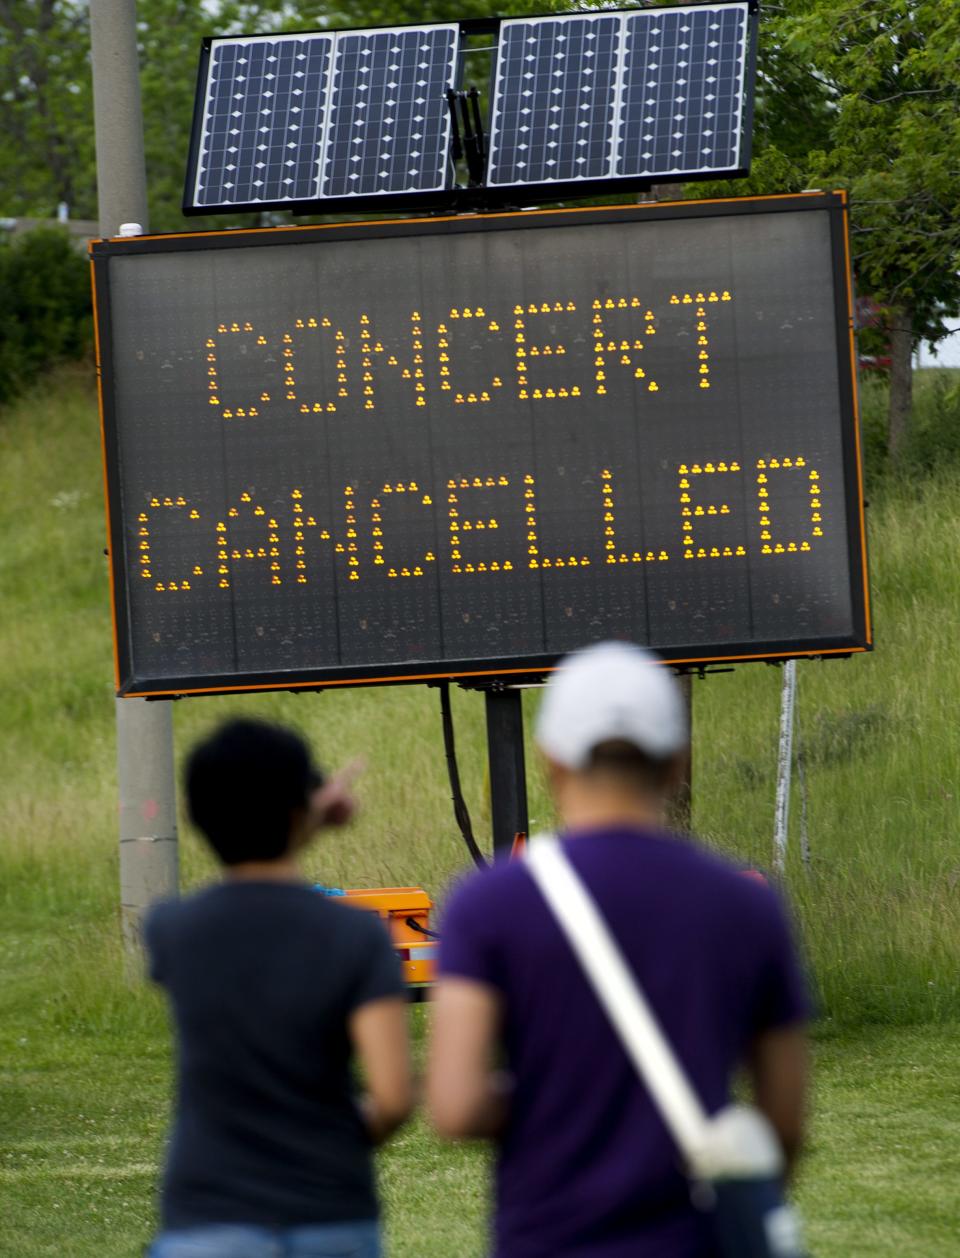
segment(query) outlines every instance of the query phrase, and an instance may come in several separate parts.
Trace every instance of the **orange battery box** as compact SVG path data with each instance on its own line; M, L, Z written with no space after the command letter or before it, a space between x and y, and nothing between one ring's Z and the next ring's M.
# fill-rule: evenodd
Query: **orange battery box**
M404 978L411 987L422 987L434 980L437 943L430 929L430 912L433 906L429 896L419 887L390 887L374 889L345 889L344 896L346 902L360 908L376 912L384 922L402 962Z

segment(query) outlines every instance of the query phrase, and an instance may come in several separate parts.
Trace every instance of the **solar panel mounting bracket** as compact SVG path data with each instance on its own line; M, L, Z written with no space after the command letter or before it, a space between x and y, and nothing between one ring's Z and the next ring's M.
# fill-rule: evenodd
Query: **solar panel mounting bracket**
M469 188L480 188L483 184L486 160L486 140L480 108L480 91L473 85L468 91L449 89L446 96L450 112L452 132L451 155L454 160L463 159L466 163L469 179Z

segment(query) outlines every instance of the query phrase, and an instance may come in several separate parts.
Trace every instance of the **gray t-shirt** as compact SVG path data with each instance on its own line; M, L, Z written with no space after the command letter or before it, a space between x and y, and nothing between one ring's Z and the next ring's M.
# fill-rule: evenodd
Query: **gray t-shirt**
M170 1230L226 1221L277 1227L374 1219L378 1214L369 1138L356 1105L347 1024L351 1012L363 1003L404 993L398 959L380 922L368 912L331 901L302 884L228 881L181 900L157 904L146 917L145 932L151 975L169 994L177 1035L177 1097L161 1197L162 1226Z

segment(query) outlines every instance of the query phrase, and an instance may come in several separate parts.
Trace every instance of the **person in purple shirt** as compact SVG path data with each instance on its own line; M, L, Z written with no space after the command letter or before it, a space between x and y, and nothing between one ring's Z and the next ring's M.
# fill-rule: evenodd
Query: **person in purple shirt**
M493 1252L497 1258L714 1258L709 1221L692 1204L688 1179L671 1138L522 860L497 865L464 881L449 902L443 922L427 1091L433 1125L446 1138L490 1137L497 1149ZM784 911L773 891L688 839L665 831L664 808L681 770L688 737L680 693L668 669L639 648L608 642L569 656L548 685L536 729L568 857L596 901L697 1094L710 1114L729 1102L732 1076L743 1066L757 1104L777 1131L789 1166L801 1145L807 1083L807 999Z

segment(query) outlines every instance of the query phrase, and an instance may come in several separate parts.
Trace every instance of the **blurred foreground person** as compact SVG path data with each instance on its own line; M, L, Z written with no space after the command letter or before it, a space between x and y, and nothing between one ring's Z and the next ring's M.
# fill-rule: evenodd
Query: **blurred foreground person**
M255 721L234 719L193 750L186 768L189 813L223 866L223 881L188 897L154 906L144 925L151 977L169 993L177 1034L177 1099L161 1195L161 1232L149 1252L152 1258L378 1258L381 1252L371 1149L404 1121L412 1105L406 1003L398 960L378 919L315 892L305 880L298 861L316 829L349 821L354 809L345 778L324 782L301 739L288 730ZM363 1066L368 1094L357 1096L350 1075L354 1054Z
M496 1258L715 1258L711 1224L695 1207L679 1153L524 861L515 861L473 876L452 897L442 931L440 978L435 998L428 1094L434 1125L448 1138L490 1137L498 1153L494 1226ZM783 912L773 892L685 838L664 832L665 805L681 771L688 735L680 693L668 669L637 647L609 643L569 656L547 687L536 732L562 828L562 850L594 899L694 1090L710 1114L728 1103L731 1076L744 1065L757 1105L774 1125L789 1163L800 1147L807 1073L805 1033L807 1002Z

